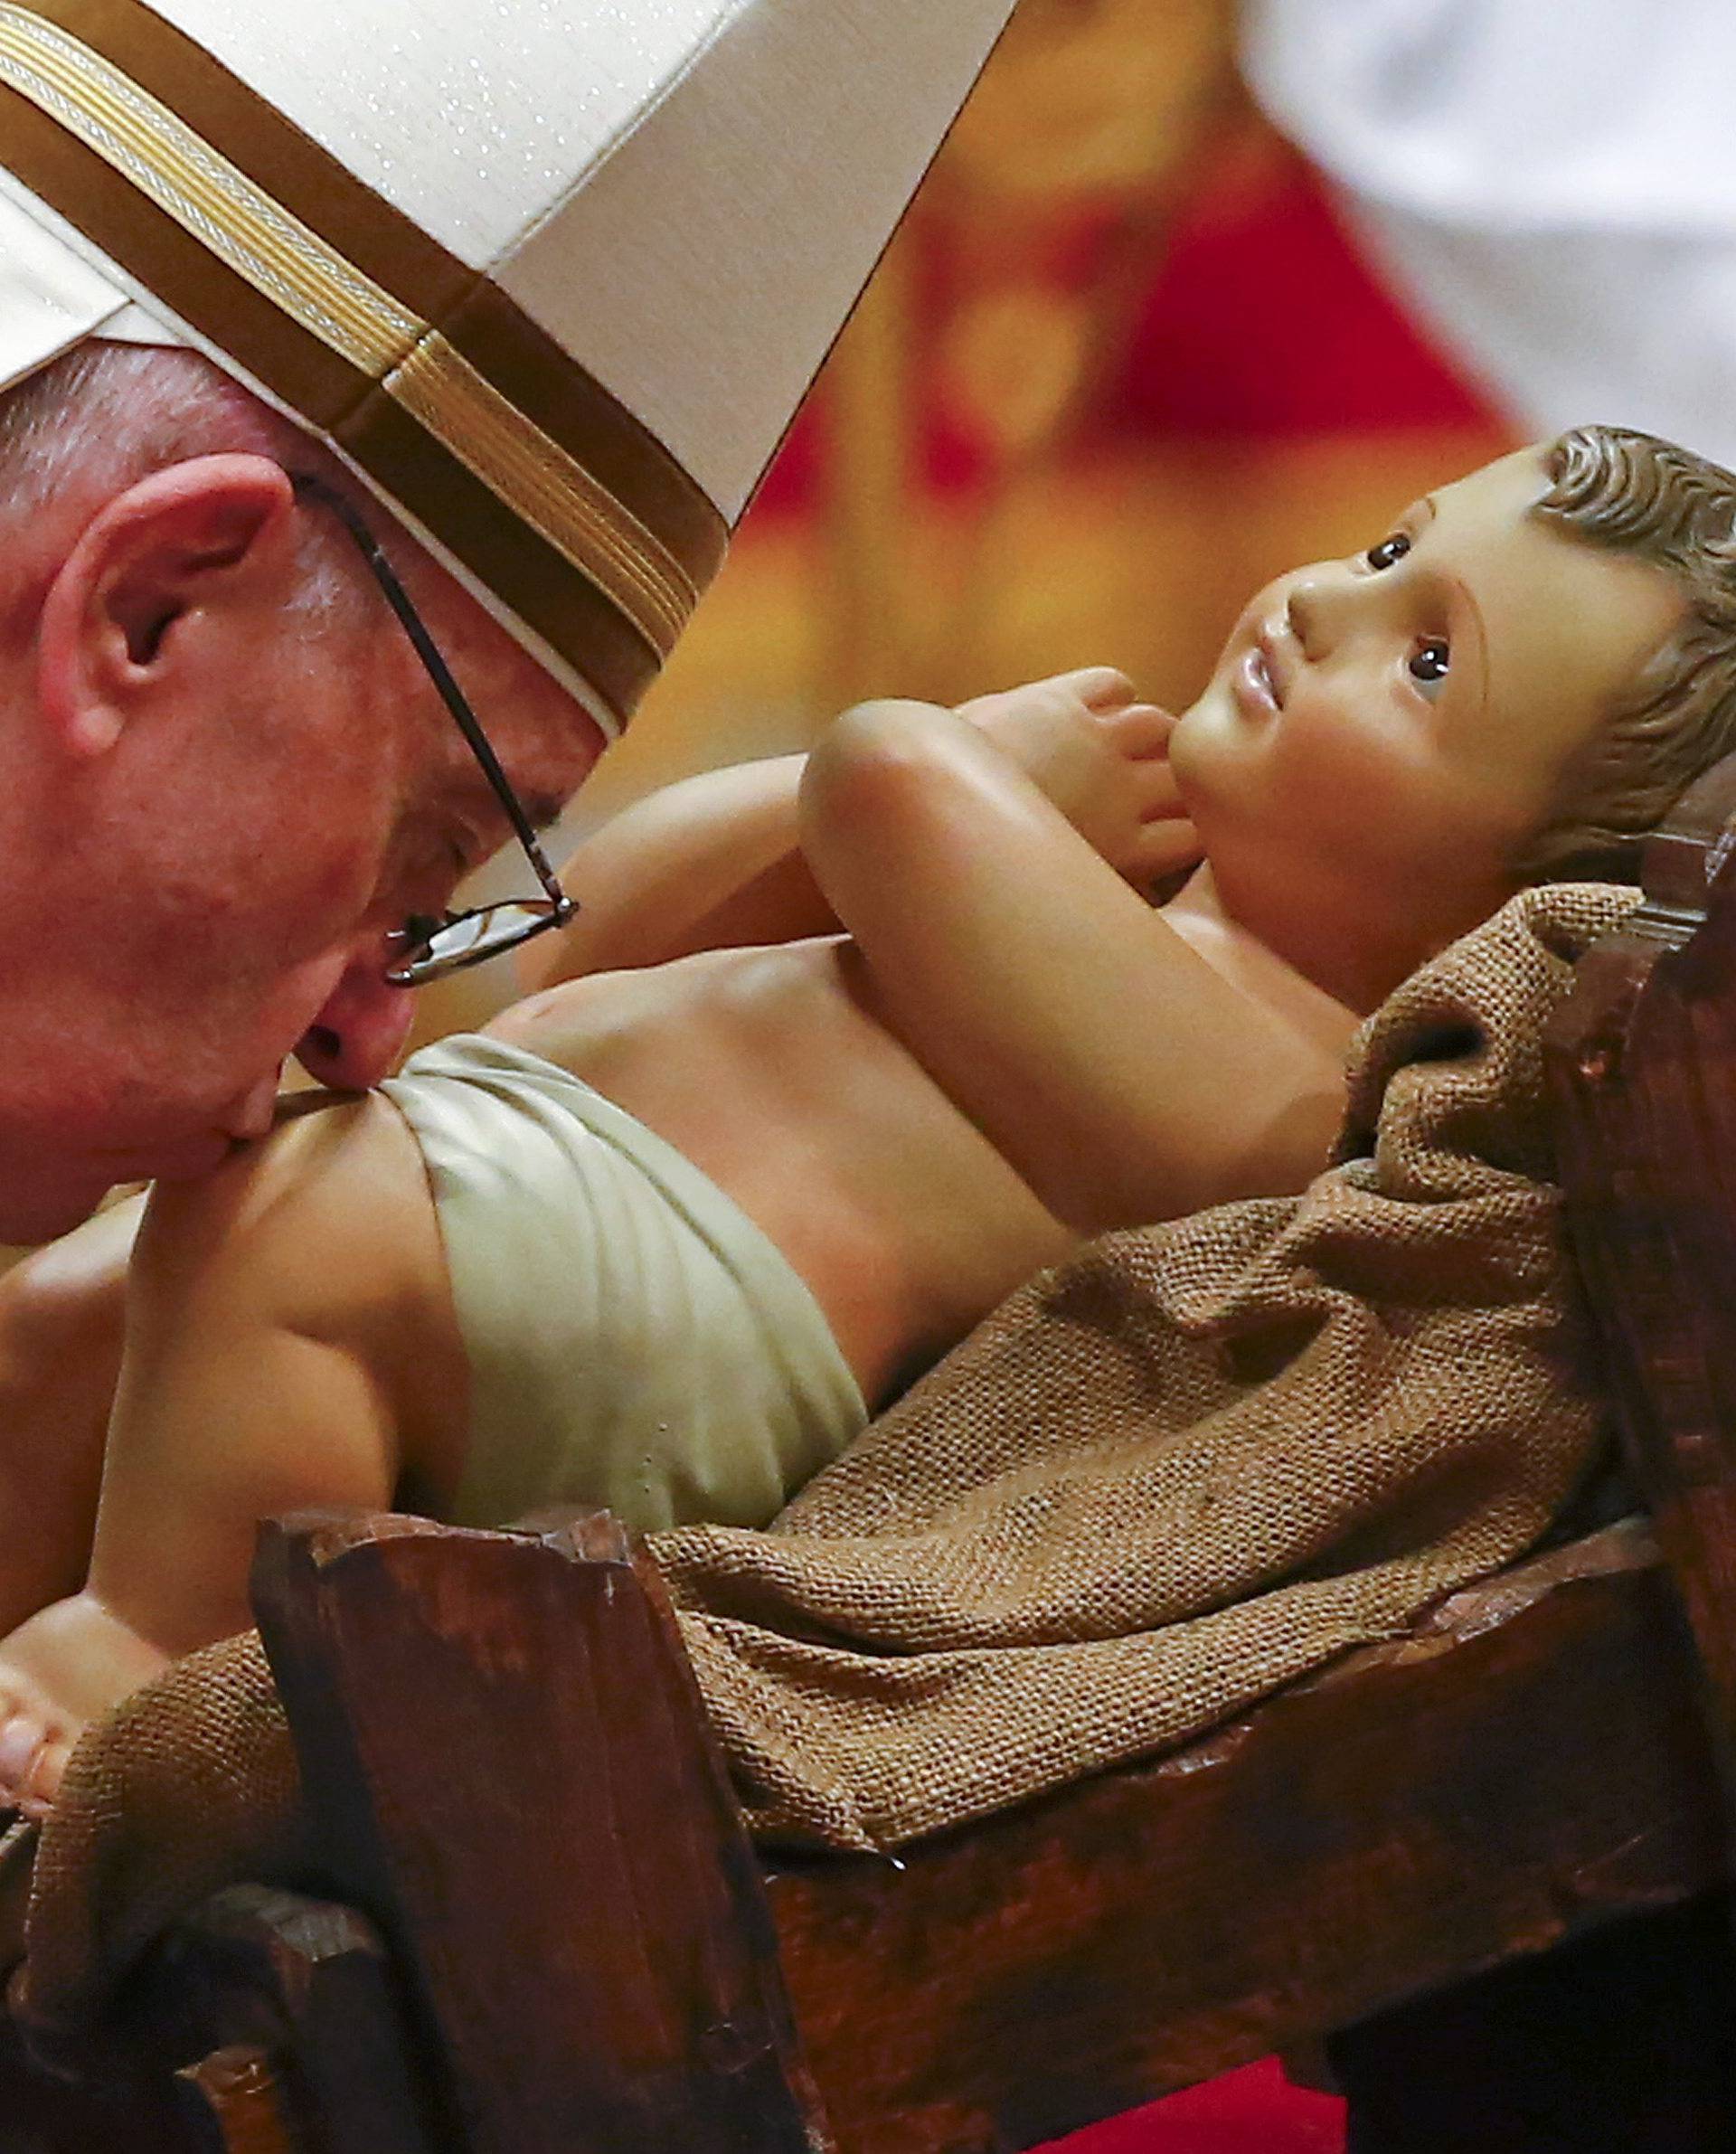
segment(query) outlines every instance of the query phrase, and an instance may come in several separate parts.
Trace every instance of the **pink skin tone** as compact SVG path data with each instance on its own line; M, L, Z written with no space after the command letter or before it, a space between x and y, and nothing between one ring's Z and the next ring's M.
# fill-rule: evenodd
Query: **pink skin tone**
M460 875L506 835L479 771L383 603L357 629L311 638L288 616L300 580L297 507L283 469L262 457L194 458L131 486L68 532L34 532L20 580L41 597L27 633L0 649L0 728L9 774L0 816L6 903L0 907L0 974L7 979L8 1050L0 1078L0 1239L35 1240L71 1225L118 1180L198 1176L268 1124L279 1072L292 1053L321 1081L345 1088L370 1085L392 1065L410 1022L409 996L383 981L387 938L408 912L439 911ZM545 810L573 790L603 744L593 723L447 577L405 563L511 774Z

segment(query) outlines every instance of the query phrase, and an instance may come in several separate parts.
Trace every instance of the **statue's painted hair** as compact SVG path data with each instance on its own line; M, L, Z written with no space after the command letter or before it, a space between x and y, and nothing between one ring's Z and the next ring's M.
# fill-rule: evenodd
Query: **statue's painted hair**
M1608 722L1569 765L1549 819L1513 864L1524 881L1602 879L1637 882L1644 840L1689 784L1736 747L1736 475L1671 442L1633 430L1591 425L1563 433L1544 451L1551 486L1532 512L1586 543L1634 556L1667 572L1684 596L1686 610L1678 628L1649 658Z

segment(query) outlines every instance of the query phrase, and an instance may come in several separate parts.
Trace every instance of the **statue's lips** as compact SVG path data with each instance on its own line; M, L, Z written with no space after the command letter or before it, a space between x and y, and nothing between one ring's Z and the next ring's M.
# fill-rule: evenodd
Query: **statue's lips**
M1232 675L1232 686L1237 701L1249 714L1262 717L1276 714L1283 706L1282 676L1275 659L1269 630L1261 631L1237 664Z

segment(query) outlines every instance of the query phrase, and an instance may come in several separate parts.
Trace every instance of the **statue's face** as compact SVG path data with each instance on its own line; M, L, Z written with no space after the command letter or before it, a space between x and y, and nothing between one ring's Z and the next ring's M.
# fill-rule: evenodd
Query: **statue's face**
M1433 940L1472 925L1505 894L1505 862L1542 824L1568 760L1609 714L1682 616L1682 594L1660 569L1590 545L1530 513L1548 485L1541 450L1511 454L1408 508L1363 553L1300 568L1258 592L1232 630L1211 682L1172 735L1171 765L1227 899L1257 911L1323 905L1335 928L1414 910Z

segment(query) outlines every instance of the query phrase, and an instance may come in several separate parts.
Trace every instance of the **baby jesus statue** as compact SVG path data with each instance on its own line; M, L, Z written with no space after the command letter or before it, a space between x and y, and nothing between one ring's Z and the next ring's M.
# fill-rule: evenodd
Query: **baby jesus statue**
M581 910L541 969L542 988L479 1034L438 1043L372 1096L303 1095L208 1178L153 1194L123 1296L126 1232L111 1214L24 1265L0 1297L0 1799L33 1812L50 1805L80 1730L175 1656L248 1626L247 1573L258 1519L307 1507L413 1507L482 1526L557 1503L604 1503L641 1530L695 1518L762 1524L878 1410L1018 1285L1089 1237L1251 1195L1299 1191L1327 1163L1352 1034L1406 976L1532 880L1631 876L1640 841L1687 781L1736 744L1736 477L1648 436L1590 428L1505 458L1408 508L1365 552L1282 576L1246 607L1203 693L1178 719L1141 702L1118 673L1091 669L951 711L891 701L847 713L808 754L717 772L656 794L590 838L566 870Z

